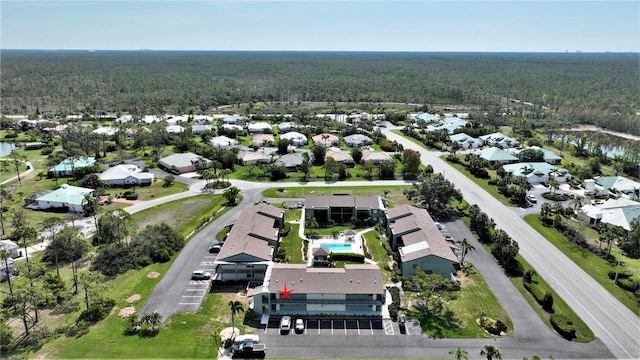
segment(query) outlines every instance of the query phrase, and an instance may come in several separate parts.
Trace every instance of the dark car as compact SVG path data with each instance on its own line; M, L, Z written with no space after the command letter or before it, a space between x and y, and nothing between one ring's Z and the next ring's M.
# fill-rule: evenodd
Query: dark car
M213 242L209 247L209 253L219 253L222 247L223 243L221 242Z

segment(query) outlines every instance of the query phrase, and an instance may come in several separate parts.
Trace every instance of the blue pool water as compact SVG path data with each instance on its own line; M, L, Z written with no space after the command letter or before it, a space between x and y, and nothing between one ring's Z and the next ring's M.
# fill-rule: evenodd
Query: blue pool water
M329 251L351 251L351 244L333 244L321 243L319 247L324 248L331 250Z

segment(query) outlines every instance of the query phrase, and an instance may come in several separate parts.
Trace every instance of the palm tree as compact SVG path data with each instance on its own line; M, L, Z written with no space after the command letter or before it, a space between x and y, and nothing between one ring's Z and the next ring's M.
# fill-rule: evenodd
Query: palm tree
M449 351L449 355L450 354L454 355L454 360L464 360L468 359L468 352L460 347L456 347L458 348Z
M499 349L492 345L485 345L483 349L480 351L480 355L485 356L487 360L491 360L495 359L499 360L502 359L502 356L499 350Z
M463 237L463 239L457 242L460 245L461 249L461 266L464 267L464 261L466 256L470 251L474 251L475 247L469 243L467 239Z
M243 303L239 301L235 301L231 300L233 301L229 301L228 305L231 311L232 317L232 331L234 338L235 336L235 315L241 313L239 312L244 312Z

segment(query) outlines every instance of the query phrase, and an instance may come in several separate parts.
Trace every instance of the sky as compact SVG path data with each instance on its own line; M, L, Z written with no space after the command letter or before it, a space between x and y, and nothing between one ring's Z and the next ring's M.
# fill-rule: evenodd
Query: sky
M419 52L442 51L497 52L640 52L640 1L561 1L537 0L485 1L481 0L449 1L416 0L410 1L331 0L247 1L243 0L227 1L206 0L194 1L154 0L100 1L71 0L60 1L0 0L0 49L159 50L343 51L414 51Z

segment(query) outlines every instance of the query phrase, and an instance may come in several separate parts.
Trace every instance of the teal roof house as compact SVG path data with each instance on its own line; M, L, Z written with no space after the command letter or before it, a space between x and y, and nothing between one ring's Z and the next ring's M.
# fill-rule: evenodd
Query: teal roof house
M64 160L54 167L49 170L49 174L54 177L62 177L71 176L73 171L80 168L86 167L93 166L96 162L95 158L91 157L80 157L76 158L68 158Z
M38 197L33 205L35 208L43 210L68 207L68 212L83 212L83 205L85 201L85 195L93 192L93 189L73 186L67 184L63 184L57 189L40 197Z

